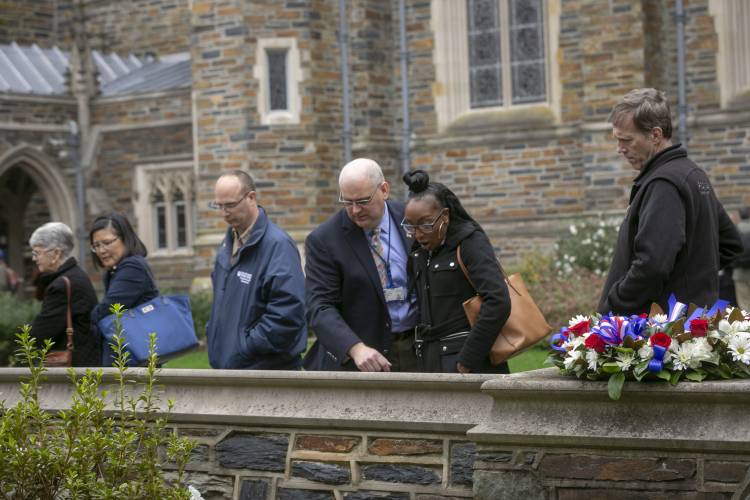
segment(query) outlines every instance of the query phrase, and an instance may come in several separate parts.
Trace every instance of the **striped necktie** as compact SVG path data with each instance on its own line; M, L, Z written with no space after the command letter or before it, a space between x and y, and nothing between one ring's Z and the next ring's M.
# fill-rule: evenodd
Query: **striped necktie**
M372 254L376 265L381 284L385 288L387 285L387 279L386 264L383 257L383 248L380 236L380 229L379 227L372 230L370 236L371 245L370 245Z

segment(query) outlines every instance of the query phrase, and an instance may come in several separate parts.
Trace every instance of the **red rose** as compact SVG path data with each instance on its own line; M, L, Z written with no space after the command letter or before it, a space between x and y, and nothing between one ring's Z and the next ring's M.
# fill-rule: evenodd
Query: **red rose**
M646 313L641 313L639 316L639 317L644 319L648 318L648 314Z
M588 348L592 349L599 353L605 352L606 344L600 336L595 334L590 334L585 340L584 345Z
M671 344L672 340L670 336L665 333L661 332L657 332L650 337L649 341L652 346L659 346L664 348L668 348Z
M590 328L590 324L589 320L585 320L587 321L582 321L576 324L569 328L569 331L579 336L584 334L588 332Z
M708 319L693 319L690 323L690 332L693 337L705 337L708 331Z

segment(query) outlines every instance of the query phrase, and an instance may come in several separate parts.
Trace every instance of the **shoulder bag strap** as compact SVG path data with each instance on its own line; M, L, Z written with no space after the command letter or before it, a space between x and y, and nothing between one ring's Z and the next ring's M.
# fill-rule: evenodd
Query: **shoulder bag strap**
M476 288L473 283L463 262L460 253L460 244L459 244L456 251L456 255L459 265L463 272L466 278L476 293ZM507 276L499 261L496 260L500 271L507 285L514 290L516 294L521 295L516 289L510 281Z
M460 250L461 246L459 243L456 250L456 257L459 265L464 275L471 286L476 292L476 288L473 283L470 277L466 267L461 257L461 252Z
M69 278L64 275L62 278L65 284L67 299L67 307L66 316L67 326L66 330L67 342L67 350L72 351L74 350L73 329L72 315L71 304L71 284Z

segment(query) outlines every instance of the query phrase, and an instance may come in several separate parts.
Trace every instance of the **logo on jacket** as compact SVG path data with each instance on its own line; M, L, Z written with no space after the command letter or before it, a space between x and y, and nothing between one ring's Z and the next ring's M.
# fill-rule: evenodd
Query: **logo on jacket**
M237 276L242 283L244 284L248 284L251 282L252 278L252 273L248 273L243 271L237 271Z
M702 195L708 194L712 191L710 183L705 181L698 181L697 186L699 191Z

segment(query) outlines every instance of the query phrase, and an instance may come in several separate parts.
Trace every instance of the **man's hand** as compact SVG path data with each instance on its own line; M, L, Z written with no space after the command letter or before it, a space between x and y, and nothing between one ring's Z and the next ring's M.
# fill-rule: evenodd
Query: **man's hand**
M365 372L375 372L379 371L390 372L391 364L381 353L374 349L367 346L361 341L350 348L348 354L354 361L359 370Z
M457 371L460 373L466 374L471 372L471 370L467 368L463 365L461 363L457 363Z

